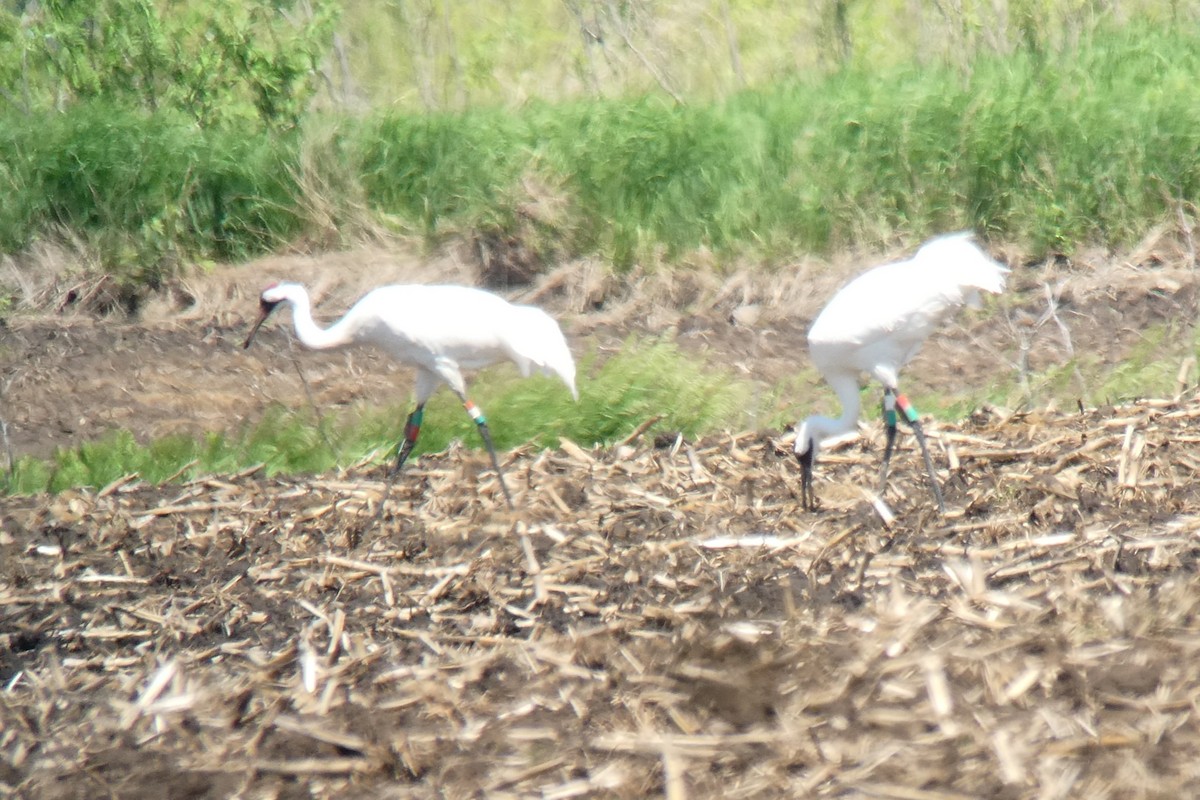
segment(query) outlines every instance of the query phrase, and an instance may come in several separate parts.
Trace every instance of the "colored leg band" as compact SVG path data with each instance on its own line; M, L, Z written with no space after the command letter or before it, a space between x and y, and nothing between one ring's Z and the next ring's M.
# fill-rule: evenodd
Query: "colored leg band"
M896 397L891 391L885 393L883 403L883 413L886 426L890 428L895 428L897 424L896 405Z
M917 422L919 418L917 411L910 403L906 396L901 394L896 396L896 404L904 414L906 419L911 423Z
M483 413L475 404L468 400L464 404L466 411L470 415L477 425L482 425L487 423Z
M411 442L415 442L418 437L420 426L423 420L423 409L416 409L409 417L406 424L404 434L406 439Z

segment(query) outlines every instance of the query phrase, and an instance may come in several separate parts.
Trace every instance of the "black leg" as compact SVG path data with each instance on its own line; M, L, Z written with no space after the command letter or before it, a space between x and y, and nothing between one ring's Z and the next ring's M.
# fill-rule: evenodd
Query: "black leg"
M890 462L892 456L897 435L896 390L888 387L885 391L882 403L882 413L885 425L886 443L880 475L879 492L882 496L886 488Z
M906 421L912 429L920 446L932 489L940 514L945 515L945 507L943 497L933 464L929 454L926 439L916 411L903 395L896 395L896 405L904 415Z
M481 410L469 400L464 400L464 407L475 422L488 451L503 493L510 509L516 509L501 469L486 420Z
M404 465L415 445L423 418L423 404L420 404L407 418L404 433L404 437L397 449L397 458L389 470L383 491L381 495L375 516L371 520L360 533L355 536L351 546L356 546L363 535L371 531L381 518L390 492Z
M389 473L389 479L393 480L399 473L414 447L419 435L420 426L423 420L423 405L416 408L407 418L404 433L404 437L397 449L397 458Z
M801 494L801 501L804 511L816 511L815 495L813 489L813 449L811 445L805 452L796 454L802 471Z

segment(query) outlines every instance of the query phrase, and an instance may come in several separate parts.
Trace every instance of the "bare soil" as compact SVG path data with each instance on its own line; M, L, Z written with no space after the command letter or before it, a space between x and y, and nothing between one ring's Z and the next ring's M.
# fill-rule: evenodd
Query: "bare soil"
M874 430L827 454L818 468L819 512L799 509L796 467L782 432L733 432L696 441L650 436L610 449L515 450L503 458L519 508L508 512L483 454L458 448L416 460L388 496L380 524L368 530L384 488L377 468L295 479L233 474L155 488L133 480L99 490L0 502L0 794L27 798L706 797L1192 797L1200 788L1197 655L1200 645L1199 396L1185 385L1177 398L1078 410L980 410L960 424L930 424L949 514L938 517L911 441L904 444L884 498L873 497L881 438ZM50 313L9 318L1 334L5 418L15 452L47 453L117 426L147 437L251 423L270 403L305 403L286 332L276 327L249 353L239 349L260 288L271 278L294 277L315 286L332 317L368 286L388 280L472 279L458 259L418 260L367 249L339 256L278 258L189 280L142 307L137 323L93 314L86 301L101 292L60 279L32 293ZM936 338L905 375L915 396L1018 368L1038 369L1083 351L1116 365L1162 322L1188 331L1197 319L1196 277L1167 238L1133 253L1030 266L1012 253L1013 291ZM804 263L773 276L647 275L616 282L591 265L572 265L513 295L547 305L580 347L615 347L632 330L675 336L683 346L772 384L806 364L803 331L824 300L862 261L848 256L832 264ZM295 353L321 405L405 402L409 377L370 353Z
M411 374L377 353L360 349L336 353L308 353L293 342L286 315L264 330L251 351L240 347L257 312L258 292L272 280L297 280L312 287L318 320L333 321L371 286L389 282L475 282L477 275L467 260L450 255L429 259L377 247L321 256L277 256L239 267L225 267L178 282L143 304L136 322L117 314L95 314L106 295L102 284L57 278L30 295L44 313L13 316L0 327L0 408L13 454L47 456L59 447L72 447L113 430L130 430L142 440L178 433L194 435L255 424L272 404L301 409L307 402L302 375L322 412L356 405L405 407L410 399ZM1163 236L1120 258L1096 252L1073 262L1026 264L1017 253L996 253L1015 267L1008 293L986 313L968 312L927 347L903 375L909 395L952 392L956 386L988 385L996 376L1041 370L1081 354L1115 366L1142 343L1146 330L1165 323L1183 332L1197 323L1197 279L1178 243ZM596 264L571 264L534 285L505 293L515 300L540 303L560 319L576 351L613 352L632 333L668 336L711 363L772 387L807 367L805 331L828 297L851 275L885 256L847 254L832 262L803 261L772 275L744 273L722 276L710 268L613 278ZM814 397L821 410L836 409L831 393L814 377L797 400L799 415ZM1056 298L1051 317L1046 293Z

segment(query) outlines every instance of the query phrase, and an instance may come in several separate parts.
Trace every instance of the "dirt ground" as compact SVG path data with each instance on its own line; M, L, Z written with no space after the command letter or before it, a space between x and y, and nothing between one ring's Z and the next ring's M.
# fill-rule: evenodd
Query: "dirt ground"
M26 294L45 313L16 315L0 326L0 409L12 454L45 456L122 428L144 440L174 433L194 435L256 423L271 405L306 406L301 371L323 413L357 405L407 407L412 386L409 371L370 351L304 352L286 329L286 313L263 331L253 350L240 347L257 312L257 295L271 280L297 280L312 287L317 321L331 322L370 287L389 282L476 282L472 266L453 254L424 259L382 248L319 256L277 256L239 267L225 267L178 282L143 305L136 323L116 314L98 315L107 287L53 276ZM997 375L1039 370L1084 353L1114 366L1142 342L1145 330L1163 323L1189 329L1197 319L1197 279L1179 242L1163 235L1120 257L1091 252L1071 262L1024 263L1017 253L995 253L1015 268L1008 292L989 314L968 313L930 343L904 374L906 391L916 399L926 392L949 393L957 386L985 385ZM842 282L881 255L847 254L831 262L805 260L767 276L742 273L722 276L708 270L611 278L598 264L570 264L535 286L505 293L512 299L539 303L559 318L576 352L612 352L632 333L668 336L712 363L769 386L796 375L807 363L805 332L814 315ZM797 402L816 397L822 411L837 411L830 392L814 379Z
M795 462L779 432L732 432L696 441L647 436L616 448L519 449L503 456L518 508L508 512L483 454L456 448L415 461L388 496L379 525L368 527L383 496L377 468L286 480L247 473L152 488L133 480L100 490L0 500L0 794L24 798L727 797L1180 797L1200 791L1200 679L1192 665L1200 648L1199 396L1189 387L1174 398L1082 409L981 409L960 424L930 425L949 513L939 518L910 441L898 455L887 495L873 496L881 437L873 430L825 455L818 467L819 512L800 510ZM17 453L46 453L118 426L145 436L216 429L252 419L272 403L303 404L287 334L278 326L249 354L239 348L260 287L272 278L297 278L315 287L328 320L368 286L388 280L471 280L470 269L453 256L419 260L371 249L331 256L277 258L188 280L143 306L135 323L92 313L104 286L58 278L28 291L45 313L8 318L0 334L8 440ZM1152 324L1194 325L1197 281L1179 243L1162 236L1135 252L1028 265L1011 252L1012 289L1002 301L951 326L907 371L911 395L1087 352L1117 366ZM576 347L614 347L632 330L675 336L681 345L771 384L805 363L803 332L823 301L861 262L850 255L831 264L803 262L772 276L643 275L617 282L590 265L572 265L511 296L537 301L557 314ZM321 405L404 402L409 378L368 353L296 354Z

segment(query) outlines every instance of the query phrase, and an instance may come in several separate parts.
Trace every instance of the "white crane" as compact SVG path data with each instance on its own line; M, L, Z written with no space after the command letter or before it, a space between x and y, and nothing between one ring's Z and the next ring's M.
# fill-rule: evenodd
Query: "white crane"
M816 509L811 474L822 440L854 430L861 408L859 377L865 371L883 384L883 413L887 437L880 478L880 493L884 491L897 430L897 408L912 429L921 448L939 510L944 514L944 503L917 413L898 387L898 371L914 357L928 336L963 305L980 306L979 291L1001 293L1009 270L989 257L972 239L970 231L930 239L912 258L878 266L860 275L835 294L816 319L807 333L812 361L839 398L843 412L836 419L814 414L798 425L794 451L802 467L801 501L807 511Z
M558 375L578 401L575 383L576 366L557 321L538 308L513 304L483 289L450 285L392 285L375 288L359 299L339 321L324 330L313 321L309 293L300 284L284 282L270 285L261 293L259 318L247 336L243 347L248 348L262 324L281 303L291 304L296 335L303 345L316 351L355 345L374 345L398 361L416 367L415 408L407 418L403 440L398 446L396 461L389 474L389 482L399 473L417 441L426 402L442 382L450 385L477 426L487 448L507 502L513 506L482 411L467 396L462 370L484 367L505 360L513 361L525 378L535 369L547 375Z

